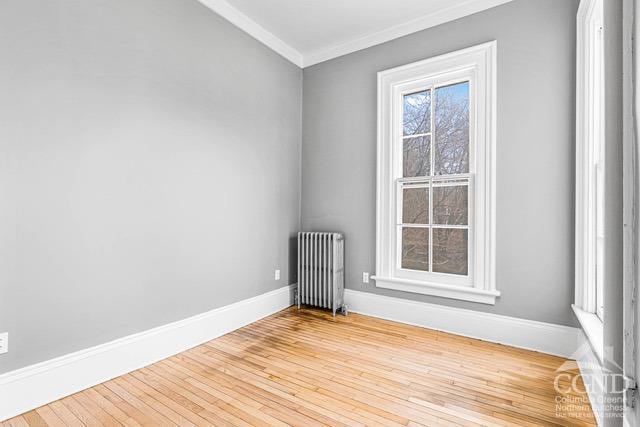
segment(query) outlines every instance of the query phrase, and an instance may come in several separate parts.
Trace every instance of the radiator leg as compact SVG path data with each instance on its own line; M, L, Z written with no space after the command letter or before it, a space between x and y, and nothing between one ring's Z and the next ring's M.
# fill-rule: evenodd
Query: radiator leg
M348 308L346 304L343 304L340 308L340 312L343 316L347 316L348 314ZM335 312L334 315L335 317Z

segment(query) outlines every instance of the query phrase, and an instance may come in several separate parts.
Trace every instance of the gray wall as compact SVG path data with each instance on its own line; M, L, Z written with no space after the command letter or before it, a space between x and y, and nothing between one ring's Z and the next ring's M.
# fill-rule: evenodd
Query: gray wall
M278 288L289 282L289 238L299 227L299 203L302 71L194 0L2 0L0 10L0 331L10 331L10 353L0 356L0 373L193 315ZM276 267L284 273L280 282L273 281Z
M578 0L516 0L514 2L304 69L302 188L302 225L305 230L339 230L346 234L347 288L566 325L576 325L569 306L573 303L574 223L575 27ZM361 272L375 270L376 82L376 72L494 39L498 42L497 230L497 285L503 296L492 306L379 289L361 283Z

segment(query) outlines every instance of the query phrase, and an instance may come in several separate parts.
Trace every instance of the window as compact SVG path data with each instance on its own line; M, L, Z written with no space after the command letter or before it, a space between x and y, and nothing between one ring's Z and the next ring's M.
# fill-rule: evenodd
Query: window
M495 288L494 268L495 234L495 77L496 41L378 73L378 172L376 286L406 291L493 304L499 293Z
M596 351L601 352L602 330L602 323L604 304L603 261L604 255L604 87L603 4L603 0L582 0L578 11L577 56L577 106L576 147L576 212L575 311L590 340L598 343Z
M399 229L395 236L402 251L398 251L400 269L446 274L464 277L468 277L469 244L469 205L468 201L469 169L469 80L434 84L419 92L402 95L402 120L403 134L401 143L402 149L402 176L397 178L398 188L397 200L400 200L396 225Z

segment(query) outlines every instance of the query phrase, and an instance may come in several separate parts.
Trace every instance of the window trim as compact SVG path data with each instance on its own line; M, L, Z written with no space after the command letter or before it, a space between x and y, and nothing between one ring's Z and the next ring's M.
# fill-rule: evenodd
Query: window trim
M596 157L594 142L594 132L602 132L603 122L602 102L600 102L600 128L596 127L594 116L595 112L594 105L598 104L594 98L597 92L594 88L598 74L595 67L602 67L603 57L597 53L597 40L599 36L593 28L602 25L602 17L598 15L597 7L603 8L603 0L581 0L577 15L577 61L576 72L577 76L576 101L576 198L575 221L575 299L573 307L576 316L595 352L601 360L603 352L602 341L603 323L597 309L597 294L596 273L593 268L596 262L596 233L597 207L595 202L596 178L593 174L594 161ZM604 86L600 95L604 98Z
M595 49L592 29L594 17L595 7L601 0L583 0L580 5L577 16L577 59L576 124L576 235L575 282L575 306L589 313L596 313L596 298L595 275L590 266L595 264L595 246L590 244L594 242L595 236L595 202L594 198L595 182L591 168L594 161L593 144L593 93L594 65L592 61L595 56Z
M372 277L378 287L489 304L493 304L500 294L495 285L495 187L496 179L495 166L496 148L496 61L497 41L490 42L387 70L378 73L377 199L376 244L376 275ZM474 236L469 235L470 254L469 265L469 283L465 285L406 277L398 277L395 273L395 234L397 207L394 173L398 166L394 153L393 117L398 117L397 92L414 84L447 78L460 80L460 76L470 80L472 95L472 108L475 112L475 125L470 130L470 153L469 188L474 190L469 194L470 204L475 204L475 208L470 211L469 228L474 230Z

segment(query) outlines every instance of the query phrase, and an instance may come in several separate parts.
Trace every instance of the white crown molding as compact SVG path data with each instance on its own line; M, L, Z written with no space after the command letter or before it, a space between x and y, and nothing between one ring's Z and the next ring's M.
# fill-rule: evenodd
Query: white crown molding
M449 7L396 26L385 29L381 31L362 36L331 47L313 52L304 53L304 67L306 67L373 46L447 22L513 1L514 0L468 0Z
M286 286L275 290L185 319L125 337L113 341L19 369L0 375L0 422L43 405L161 360L216 338L281 310L291 305L292 287Z
M371 293L345 289L345 301L349 311L403 323L442 331L454 334L564 357L571 357L577 350L579 329L572 327L488 313L379 295Z
M206 6L231 23L285 58L299 67L303 68L303 55L285 42L268 31L253 20L223 0L197 0L201 3Z
M252 19L228 3L224 0L197 0L227 20L299 67L303 68L379 44L447 22L513 1L514 0L467 0L446 8L405 23L401 24L376 32L364 35L327 48L303 54L267 30Z

